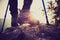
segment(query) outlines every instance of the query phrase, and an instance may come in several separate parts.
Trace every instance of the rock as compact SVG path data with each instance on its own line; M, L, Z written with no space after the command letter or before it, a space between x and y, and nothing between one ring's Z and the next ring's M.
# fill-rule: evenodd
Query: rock
M16 39L17 39L19 35L22 36L21 33L22 35L22 30L18 28L12 27L8 28L7 28L4 33L5 34L6 34L7 39L11 40Z

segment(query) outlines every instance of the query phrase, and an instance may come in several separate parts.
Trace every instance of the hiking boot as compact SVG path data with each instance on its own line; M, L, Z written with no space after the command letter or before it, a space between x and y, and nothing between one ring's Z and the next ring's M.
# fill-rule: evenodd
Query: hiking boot
M16 17L12 17L11 22L11 26L13 27L17 27L18 25L18 18Z
M18 18L18 23L23 24L25 22L27 22L29 17L30 17L30 11L25 9L26 10L21 10L20 15L19 13L20 16Z

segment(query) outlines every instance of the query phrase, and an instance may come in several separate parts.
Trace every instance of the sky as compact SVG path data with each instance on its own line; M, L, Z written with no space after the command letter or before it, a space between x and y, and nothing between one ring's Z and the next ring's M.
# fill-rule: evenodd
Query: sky
M34 18L38 19L41 23L46 23L45 16L44 12L42 12L43 6L42 6L42 0L33 0L33 3L32 2L31 9L30 10L32 15L33 15ZM4 15L6 10L6 6L7 6L8 0L0 0L0 18L4 18ZM49 23L52 23L52 21L54 21L54 19L52 19L53 15L52 12L50 12L48 14ZM23 3L24 0L18 0L18 9L22 9ZM10 19L11 22L11 15L10 15L10 12L8 8L8 12L7 12L7 19ZM47 3L48 1L54 1L54 0L44 0L45 2L46 9L48 7L47 5L49 4ZM54 23L54 22L53 23Z

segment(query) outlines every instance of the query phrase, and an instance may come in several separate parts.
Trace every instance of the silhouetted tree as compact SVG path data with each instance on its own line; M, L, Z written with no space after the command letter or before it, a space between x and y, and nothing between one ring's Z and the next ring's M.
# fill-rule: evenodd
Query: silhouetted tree
M48 4L48 9L52 11L54 10L55 17L54 15L55 23L55 25L58 26L60 22L60 1L59 0L55 0L55 3L52 2L54 1L47 2L51 5L49 6ZM55 8L54 4L57 3L57 6Z
M57 6L53 9L55 10L55 14L56 14L54 18L55 18L55 22L56 26L59 26L60 22L60 0L55 0L57 4Z

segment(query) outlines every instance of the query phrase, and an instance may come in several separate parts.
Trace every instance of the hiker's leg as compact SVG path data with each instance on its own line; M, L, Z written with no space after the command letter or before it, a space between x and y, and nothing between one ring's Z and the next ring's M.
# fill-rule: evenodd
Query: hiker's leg
M22 10L26 9L30 10L31 5L33 1L34 0L24 0L24 2Z
M33 1L34 0L24 0L23 4L24 2L23 7L21 11L21 17L23 14L24 16L26 12L30 12L30 8Z
M9 0L10 7L11 17L12 15L11 20L11 26L14 27L18 26L17 21L18 14L18 10L17 5L18 5L17 0L12 1L14 0Z
M22 24L26 21L27 23L30 13L30 8L33 0L24 0L23 5L23 7L20 14L20 20L21 20L20 24Z
M18 20L18 14L15 13L18 13L17 10L16 11L11 13L12 14L11 21L11 26L14 27L18 26L17 22Z

